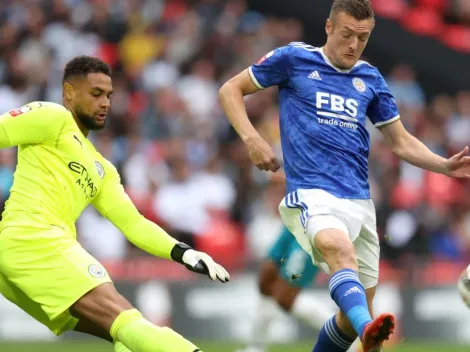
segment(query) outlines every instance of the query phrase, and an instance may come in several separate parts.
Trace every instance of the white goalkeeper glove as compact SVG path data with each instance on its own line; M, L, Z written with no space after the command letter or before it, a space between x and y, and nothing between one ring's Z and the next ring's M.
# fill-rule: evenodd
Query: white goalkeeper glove
M171 258L177 262L184 265L189 270L201 274L209 276L214 281L217 279L223 283L230 281L230 276L226 270L220 265L214 262L214 261L210 256L205 253L193 250L191 247L186 244L180 242L175 245L171 252Z

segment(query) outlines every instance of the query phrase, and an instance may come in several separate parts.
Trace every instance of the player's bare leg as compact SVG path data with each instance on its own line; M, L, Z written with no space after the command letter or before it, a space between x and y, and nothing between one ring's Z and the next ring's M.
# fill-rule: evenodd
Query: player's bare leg
M71 312L75 317L79 319L78 324L74 327L74 331L86 334L100 338L110 342L114 342L110 334L106 329L102 328L88 319L80 316L75 312Z
M109 332L99 326L88 319L83 317L78 316L78 314L74 311L74 316L79 319L77 324L74 329L74 331L83 333L100 338L113 343L114 345L114 352L133 352L124 345L118 341L113 341L113 340Z
M108 332L112 339L120 342L129 350L133 352L154 352L169 351L194 352L199 350L196 346L169 328L156 326L147 321L126 299L117 292L113 284L109 283L105 283L97 287L78 300L70 309L71 313L77 316L82 317ZM83 327L85 323L80 326ZM84 328L81 330L88 330Z
M285 281L280 278L275 282L273 283L272 292L272 296L277 303L281 308L287 312L291 312L290 311L297 297L302 289L299 287L295 287L289 284Z
M330 294L348 320L355 334L344 324L343 328L350 331L341 330L337 320L327 322L329 330L336 330L336 335L342 333L340 345L344 345L357 334L361 339L363 346L364 352L380 351L384 340L388 339L394 328L394 316L387 312L372 320L365 291L358 277L358 266L353 245L345 232L335 228L320 230L314 238L316 248L320 251L331 272L330 287ZM319 346L323 343L319 340L313 352L325 351L325 347ZM338 346L338 351L343 351L342 347ZM325 346L327 343L325 338Z
M92 322L105 331L110 332L112 326L118 315L125 311L133 309L133 306L121 295L117 292L113 284L107 283L97 287L83 296L72 306L70 310L73 315L85 318L87 321Z
M267 260L262 263L259 278L259 289L261 294L265 296L272 296L273 284L280 278L279 274L279 270L276 264L269 260Z

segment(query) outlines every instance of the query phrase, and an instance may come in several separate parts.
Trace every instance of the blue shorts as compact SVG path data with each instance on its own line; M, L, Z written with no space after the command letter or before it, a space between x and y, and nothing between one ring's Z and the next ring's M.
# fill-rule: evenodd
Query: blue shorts
M272 246L268 253L268 258L278 266L281 277L292 285L301 288L305 288L312 284L313 280L316 278L319 268L313 264L312 259L308 253L304 251L295 238L285 226L278 238Z

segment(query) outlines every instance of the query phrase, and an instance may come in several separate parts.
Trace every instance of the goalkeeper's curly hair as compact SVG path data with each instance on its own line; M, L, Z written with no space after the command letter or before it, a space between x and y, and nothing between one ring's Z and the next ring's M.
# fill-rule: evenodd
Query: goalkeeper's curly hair
M110 66L98 58L89 56L79 56L74 58L67 63L65 68L62 82L68 82L71 78L79 76L85 77L91 73L102 73L106 75L111 77L112 73Z

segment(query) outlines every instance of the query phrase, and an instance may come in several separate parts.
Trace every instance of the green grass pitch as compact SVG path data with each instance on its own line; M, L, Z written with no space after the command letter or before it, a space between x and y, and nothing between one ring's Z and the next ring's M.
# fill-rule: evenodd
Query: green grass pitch
M50 352L114 352L110 344L98 342L61 342L52 344L44 343L0 343L0 351L5 352L32 352L40 350ZM387 352L465 352L469 352L469 346L458 346L434 344L420 344L405 342L392 349L387 349ZM199 345L205 352L232 352L237 348L242 346L231 343L200 342ZM303 343L294 345L272 346L269 351L272 352L311 352L314 343Z

